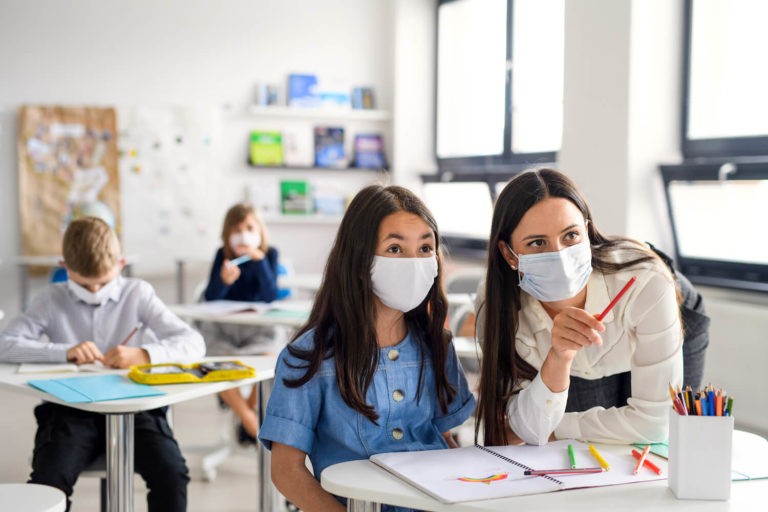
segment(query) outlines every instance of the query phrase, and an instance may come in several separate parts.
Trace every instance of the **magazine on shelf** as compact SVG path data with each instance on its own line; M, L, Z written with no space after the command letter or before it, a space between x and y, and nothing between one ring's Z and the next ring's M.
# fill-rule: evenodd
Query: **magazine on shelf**
M250 137L250 156L249 160L252 165L263 166L281 166L283 163L283 151L282 134L278 131L252 131Z
M348 163L344 146L344 127L316 126L314 132L315 154L315 165L319 167L330 168L346 168Z
M380 134L356 134L354 140L354 167L358 168L381 169L386 169L387 165L384 150L383 139Z

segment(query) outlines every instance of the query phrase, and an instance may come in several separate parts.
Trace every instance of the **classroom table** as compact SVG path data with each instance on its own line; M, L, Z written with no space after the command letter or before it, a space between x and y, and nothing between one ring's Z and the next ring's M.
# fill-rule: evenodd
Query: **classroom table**
M278 314L272 315L254 311L244 311L226 314L212 314L199 307L206 303L183 304L171 304L167 307L177 315L188 322L199 321L215 322L229 324L261 326L275 326L300 327L305 324L312 306L311 301L305 300L287 300L270 303L275 310L283 309L290 314L282 315Z
M347 511L372 512L380 510L380 503L440 512L466 512L519 510L529 512L566 510L570 512L587 512L629 510L655 510L693 512L713 512L763 510L768 494L768 479L762 479L732 482L730 501L678 500L668 487L667 480L660 480L628 484L589 488L452 504L441 503L368 460L358 460L333 465L324 470L321 476L321 486L330 493L348 498ZM630 447L624 445L595 444L599 451L625 455ZM748 437L753 435L734 431L734 454L740 445L750 441ZM666 474L667 462L656 457L654 460Z
M58 255L38 255L36 256L18 256L14 259L20 270L19 293L21 308L23 310L27 308L29 296L29 267L43 267L53 269L61 266L62 256ZM137 256L126 256L126 264L123 270L123 274L127 277L132 277L132 266L137 260Z
M2 504L3 510L10 510L14 512L63 512L66 508L66 495L61 490L47 485L20 483L0 483L0 504Z
M0 388L35 397L51 402L82 410L104 414L106 421L107 502L109 512L133 512L133 440L134 413L154 409L253 383L258 383L261 397L260 403L266 403L270 392L277 358L270 356L238 356L238 360L256 369L256 376L252 378L220 382L163 385L156 386L167 393L160 396L85 403L68 403L28 385L27 380L50 378L62 378L62 374L17 374L18 364L0 364ZM274 492L271 482L269 454L265 449L259 449L259 459L261 483L262 511L273 510ZM231 360L233 357L207 357L203 361ZM126 374L127 369L120 372Z

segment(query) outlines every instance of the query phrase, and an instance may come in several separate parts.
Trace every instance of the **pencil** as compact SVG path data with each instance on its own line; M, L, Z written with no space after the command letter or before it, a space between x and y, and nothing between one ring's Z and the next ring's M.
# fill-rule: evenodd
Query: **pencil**
M602 468L604 468L606 471L610 469L610 467L608 463L591 443L588 446L589 451L598 462Z
M123 341L121 341L119 345L122 346L126 344L138 331L143 326L143 322L138 322L138 323L130 332Z
M643 463L644 465L658 475L661 475L662 473L661 469L648 459L646 458ZM632 455L637 459L641 458L642 454L636 450L632 448Z
M533 476L556 475L573 475L584 474L601 473L606 471L606 469L602 467L598 467L594 468L572 468L554 469L532 470L525 470L523 475Z
M573 446L572 444L568 444L568 453L570 462L570 466L573 470L574 469L576 468L576 464L574 451Z
M650 444L644 448L640 458L637 463L635 468L634 469L633 474L636 476L646 460L648 454L650 450Z
M630 279L618 293L605 309L602 313L598 314L595 318L600 322L605 317L621 298L632 285L636 281L636 277L634 276L630 278Z

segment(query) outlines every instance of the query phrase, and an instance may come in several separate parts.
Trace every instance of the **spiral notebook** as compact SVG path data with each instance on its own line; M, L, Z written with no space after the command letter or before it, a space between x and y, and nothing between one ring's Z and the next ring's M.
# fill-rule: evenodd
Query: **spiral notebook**
M587 444L574 441L563 440L549 443L543 446L524 445L520 446L487 447L477 446L432 451L383 453L371 456L370 460L410 484L443 503L454 503L550 492L569 489L604 486L664 479L665 475L660 476L646 470L634 475L635 460L631 455L629 446L625 457L602 452L611 469L602 473L561 476L524 476L525 470L564 468L570 467L567 446L573 444L578 467L594 467L597 463L589 453Z

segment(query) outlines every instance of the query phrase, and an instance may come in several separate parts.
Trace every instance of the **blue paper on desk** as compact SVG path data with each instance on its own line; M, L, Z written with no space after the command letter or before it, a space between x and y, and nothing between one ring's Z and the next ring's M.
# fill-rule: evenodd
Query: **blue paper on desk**
M94 376L69 378L32 380L28 381L29 385L46 392L68 403L82 403L164 395L165 392L152 386L136 383L124 376L112 374Z

